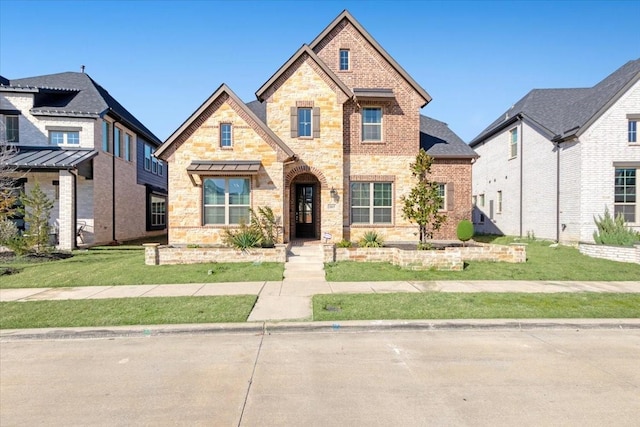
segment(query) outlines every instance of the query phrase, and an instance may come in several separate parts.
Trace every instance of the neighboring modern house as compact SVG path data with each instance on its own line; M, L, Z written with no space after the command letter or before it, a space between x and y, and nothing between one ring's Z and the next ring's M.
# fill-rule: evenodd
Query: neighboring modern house
M17 153L7 161L15 170L15 176L24 191L29 191L36 182L54 203L50 222L56 232L58 247L67 250L82 244L108 243L166 232L167 167L151 155L162 142L108 93L85 73L66 72L57 74L0 81L0 119L4 125L6 141L16 146Z
M344 11L309 44L305 44L257 90L257 100L245 105L226 84L221 85L172 135L155 153L170 165L168 223L170 244L219 244L224 230L249 220L249 208L270 207L281 220L285 243L297 238L325 239L335 243L344 238L355 241L367 231L375 230L387 241L417 241L418 227L403 218L401 198L416 184L409 167L422 145L435 159L431 177L439 183L445 212L450 219L435 237L439 239L455 239L457 221L471 216L471 164L476 154L443 123L419 115L421 110L432 98L373 38L348 12Z
M473 168L474 223L477 231L518 236L532 236L564 242L593 242L593 233L596 229L594 219L608 211L613 215L622 214L630 227L640 230L640 204L638 200L638 179L640 171L640 140L637 133L637 126L640 119L640 58L627 63L591 88L557 89L533 89L469 144L480 156Z

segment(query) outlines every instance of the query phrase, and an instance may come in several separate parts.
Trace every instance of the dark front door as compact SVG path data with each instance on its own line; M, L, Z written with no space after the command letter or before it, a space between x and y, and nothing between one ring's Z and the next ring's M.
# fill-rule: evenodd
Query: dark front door
M314 196L315 186L312 184L298 184L296 187L296 209L295 213L296 229L296 238L316 238L315 228L314 205Z

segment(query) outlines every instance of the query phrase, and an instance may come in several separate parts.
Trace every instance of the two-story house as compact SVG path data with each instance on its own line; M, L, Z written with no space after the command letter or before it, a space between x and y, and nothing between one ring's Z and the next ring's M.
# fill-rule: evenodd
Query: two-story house
M640 170L640 141L637 135L637 125L640 118L640 58L627 63L591 88L550 89L536 89L531 91L497 119L469 144L480 156L473 168L473 196L475 203L474 221L479 232L520 236L532 236L564 242L593 242L593 233L596 229L594 219L608 211L613 215L622 215L630 227L640 230L640 204L638 200L638 178Z
M167 140L155 153L169 164L169 243L174 244L219 244L224 229L249 220L249 209L268 205L281 220L284 242L299 238L326 239L334 243L343 239L357 240L366 231L375 230L387 241L417 241L417 226L403 218L401 198L416 184L409 167L422 145L435 159L431 178L439 183L443 208L449 219L435 237L439 239L455 239L457 221L471 216L471 162L477 155L443 123L420 115L420 111L432 98L376 41L348 12L344 11L309 44L302 45L256 92L257 101L245 104L223 83Z
M4 79L0 83L0 119L4 125L6 141L17 148L15 155L7 160L23 190L28 192L36 182L55 204L49 221L57 233L58 248L68 250L80 244L96 244L116 242L166 232L167 166L152 154L162 142L106 91L85 73L66 72L57 74L10 80Z

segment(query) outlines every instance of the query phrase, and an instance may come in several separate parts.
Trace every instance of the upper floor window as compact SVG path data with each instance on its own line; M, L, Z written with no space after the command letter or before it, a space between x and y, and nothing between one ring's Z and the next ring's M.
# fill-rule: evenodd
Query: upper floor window
M392 224L392 184L389 182L353 182L351 185L351 222L354 224Z
M229 123L224 123L220 125L220 146L223 147L232 147L232 125Z
M500 214L501 212L502 214L503 206L502 195L502 191L497 191L497 204L496 213Z
M638 169L632 168L615 168L614 198L614 216L622 215L625 221L631 223L635 223L637 218L636 214L637 208L637 183Z
M339 70L342 71L346 71L350 70L350 51L347 49L340 49L339 54Z
M312 108L298 108L298 137L312 137Z
M49 140L50 144L55 145L78 145L80 142L79 131L49 131Z
M224 225L246 223L249 221L250 195L250 179L237 177L229 178L218 177L220 178L204 178L203 187L204 212L203 219L204 224L209 224Z
M131 146L132 136L129 134L125 134L124 149L124 156L125 160L130 161L131 161Z
M114 136L113 141L114 151L114 155L118 157L121 157L121 146L122 142L121 133L120 129L118 127L114 126Z
M362 109L362 141L382 141L382 108L378 107L367 107Z
M103 151L107 152L111 152L110 151L111 125L111 123L105 120L104 122L103 120L102 139L102 147Z
M485 205L485 196L484 194L480 194L479 197L479 205L480 207L484 207Z
M6 142L13 143L19 143L19 115L5 115L4 120L5 128L5 132Z
M518 130L519 129L515 128L510 130L510 158L514 158L517 156L518 146Z
M149 144L144 144L144 169L148 171L151 171L152 157L152 148Z
M634 119L628 121L628 142L633 143L639 142L637 140L637 121L638 120Z
M320 138L320 107L313 107L313 102L309 101L298 101L296 107L291 107L291 138Z

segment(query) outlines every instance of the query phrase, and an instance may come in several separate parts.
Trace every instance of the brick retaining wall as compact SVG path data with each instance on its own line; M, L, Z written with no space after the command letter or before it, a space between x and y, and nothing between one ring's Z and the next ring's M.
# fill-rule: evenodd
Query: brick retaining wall
M602 245L588 244L581 243L579 246L580 253L591 257L611 260L615 261L640 264L640 244L637 244L633 247L623 247Z

